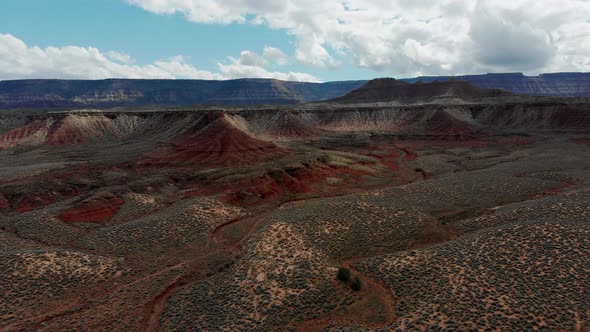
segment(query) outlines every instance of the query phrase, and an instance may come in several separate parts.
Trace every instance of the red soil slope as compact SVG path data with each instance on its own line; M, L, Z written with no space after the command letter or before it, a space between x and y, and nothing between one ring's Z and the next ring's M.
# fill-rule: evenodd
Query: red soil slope
M104 198L97 198L80 204L63 212L60 216L60 219L67 222L89 222L102 223L106 222L116 214L121 206L124 204L124 200L118 197L106 197Z
M0 136L0 149L13 147L19 145L25 140L31 139L33 140L37 138L41 139L45 133L47 123L44 121L34 121L22 127L17 128L9 131Z
M230 119L226 115L222 115L196 134L182 136L175 140L170 147L165 147L152 153L148 159L141 161L139 165L185 165L218 166L231 166L242 165L270 158L278 154L287 152L287 150L273 143L259 139L240 128Z

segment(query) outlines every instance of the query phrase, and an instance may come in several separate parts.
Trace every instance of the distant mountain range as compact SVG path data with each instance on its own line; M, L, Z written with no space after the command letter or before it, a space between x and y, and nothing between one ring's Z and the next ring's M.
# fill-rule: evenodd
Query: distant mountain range
M410 83L392 78L382 78L370 81L365 85L350 92L343 96L331 100L328 102L341 103L389 102L391 101L403 104L410 104L420 102L430 102L443 99L459 99L463 101L475 101L484 98L507 96L511 96L514 94L505 90L482 88L477 86L470 82L454 80L426 82L418 81L414 83Z
M0 81L0 109L47 108L99 108L125 106L183 106L201 104L230 105L290 104L329 99L341 96L354 89L364 85L368 81L345 81L321 83L295 82L282 81L271 79L242 79L222 81L202 80L147 80L125 79L109 79L105 80L26 80Z
M75 108L101 108L127 106L183 106L199 104L238 105L281 104L285 105L333 99L344 95L366 84L369 81L344 81L321 83L291 82L268 79L242 79L222 81L200 80L148 80L126 79L108 79L106 80L24 80L0 81L0 109ZM451 79L468 81L479 87L489 89L501 89L519 94L543 96L576 97L590 97L590 73L555 73L529 77L519 73L499 74L471 75L466 76L422 77L400 80L411 83L418 82L446 81Z
M519 94L538 96L571 97L590 97L590 73L560 73L542 74L538 76L526 76L521 73L506 73L502 74L467 75L463 76L426 76L402 80L411 83L419 81L425 82L429 82L454 79L466 81L474 84L482 88L491 88L504 90Z

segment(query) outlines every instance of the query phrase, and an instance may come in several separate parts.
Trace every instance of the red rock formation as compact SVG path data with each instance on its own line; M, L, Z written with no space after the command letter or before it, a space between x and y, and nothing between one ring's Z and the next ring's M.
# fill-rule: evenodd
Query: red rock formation
M259 139L242 129L232 120L225 115L222 115L196 134L182 136L171 143L172 146L161 148L150 155L148 159L141 161L139 165L196 165L209 167L220 166L231 166L242 165L270 158L279 154L288 152L287 150L273 143Z

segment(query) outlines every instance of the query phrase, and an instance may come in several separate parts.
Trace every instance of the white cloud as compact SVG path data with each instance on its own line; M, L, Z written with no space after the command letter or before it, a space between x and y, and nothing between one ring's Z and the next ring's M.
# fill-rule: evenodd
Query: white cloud
M280 65L284 65L288 63L288 57L283 51L278 48L273 47L269 46L265 46L263 52L263 56L266 60L274 62Z
M56 47L52 46L44 49L36 46L29 46L21 40L9 34L0 34L0 80L34 78L89 79L119 78L170 79L182 78L187 79L228 79L248 77L253 78L274 78L284 80L300 80L319 81L316 77L304 73L290 72L285 73L268 71L263 67L268 63L264 57L248 50L243 51L238 59L229 57L229 63L219 63L217 72L201 70L188 63L188 59L183 56L175 56L144 65L134 65L131 56L116 51L102 52L96 48L72 46Z
M473 50L475 58L482 66L507 70L516 67L522 70L532 70L544 67L553 57L556 48L551 44L549 35L542 29L533 27L531 23L514 16L512 12L492 11L486 3L478 5L472 18L471 29L471 37L473 41Z
M239 58L228 57L229 63L218 63L218 67L222 75L227 78L237 78L250 77L254 78L258 77L267 78L272 78L289 81L296 81L319 82L320 80L316 77L307 73L295 72L284 72L270 71L264 68L268 63L267 58L271 60L272 56L268 53L266 47L264 51L264 57L252 51L246 50L241 52Z
M241 65L250 66L265 67L268 63L265 58L261 56L256 53L249 50L245 50L240 53L240 58L234 61L238 61Z
M421 73L430 74L455 74L468 72L522 70L532 72L554 70L589 70L590 42L588 17L590 17L590 1L584 0L412 0L230 0L124 0L148 11L160 14L180 13L191 21L199 23L238 23L263 24L274 29L283 29L295 38L294 58L299 62L317 66L337 68L341 61L347 61L359 67L372 69L397 76L410 76Z
M192 78L215 79L222 78L221 75L197 69L186 63L184 58L178 57L157 61L152 64L144 65L133 65L128 63L131 58L124 56L120 53L112 52L102 53L98 48L73 46L40 48L36 46L29 47L21 40L9 34L0 34L0 79L47 78L82 79L125 78Z
M130 55L121 52L115 51L107 51L107 56L111 59L118 62L128 64L133 62L133 60Z

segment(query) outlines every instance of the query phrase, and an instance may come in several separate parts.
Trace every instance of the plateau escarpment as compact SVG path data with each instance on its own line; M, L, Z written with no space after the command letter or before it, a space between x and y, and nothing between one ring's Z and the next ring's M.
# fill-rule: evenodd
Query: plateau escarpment
M494 89L500 89L514 93L535 96L574 97L590 97L590 73L571 72L573 73L557 73L543 74L536 76L526 76L521 73L496 73L492 74L478 75L419 77L411 79L405 79L406 82L413 83L418 81L427 82L453 80L459 80L468 82L481 88Z
M269 79L242 79L222 81L198 80L144 80L122 79L92 80L34 80L0 81L0 109L25 109L88 108L127 106L180 106L202 104L236 105L291 104L328 99L340 96L366 83L366 81L347 81L322 83L292 82Z
M44 111L0 113L0 288L7 290L0 307L1 331L174 331L178 330L297 331L469 330L583 330L589 327L588 280L590 164L590 104L584 99L514 98L503 92L485 90L460 83L425 85L402 84L403 101L413 104L377 103L375 99L393 96L388 89L360 90L366 97L362 103L331 103L259 108ZM348 271L348 279L339 278L338 271Z

